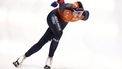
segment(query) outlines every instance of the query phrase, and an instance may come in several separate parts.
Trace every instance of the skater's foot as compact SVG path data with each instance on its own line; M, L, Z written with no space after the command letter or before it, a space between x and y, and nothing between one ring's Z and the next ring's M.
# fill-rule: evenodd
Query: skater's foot
M45 65L44 69L51 69L52 61L52 57L48 57Z
M14 62L13 63L14 66L17 67L21 66L22 62L24 61L26 57L24 56L22 56L19 58Z
M19 57L14 63L13 61L13 65L16 67L18 67L20 65L19 61L18 63Z
M51 69L51 67L47 65L45 65L44 69Z

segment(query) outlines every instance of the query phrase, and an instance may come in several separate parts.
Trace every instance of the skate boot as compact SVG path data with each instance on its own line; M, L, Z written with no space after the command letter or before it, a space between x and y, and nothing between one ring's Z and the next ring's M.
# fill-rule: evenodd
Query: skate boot
M16 67L18 67L20 65L19 61L18 63L19 57L14 63L13 61L13 65Z
M46 63L44 69L51 69L52 61L52 57L48 57L46 61Z
M17 67L21 66L22 63L26 57L24 56L22 56L19 58L14 62L13 63L14 66Z
M47 65L46 66L45 64L44 69L51 69L51 67Z

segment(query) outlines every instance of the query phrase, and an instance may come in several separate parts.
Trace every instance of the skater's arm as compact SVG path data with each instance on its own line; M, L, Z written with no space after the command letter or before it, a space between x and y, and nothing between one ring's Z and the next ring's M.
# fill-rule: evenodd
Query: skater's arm
M65 8L65 4L64 0L57 0L57 3L58 1L60 11L63 13Z
M64 3L64 0L57 0L57 1L59 4Z

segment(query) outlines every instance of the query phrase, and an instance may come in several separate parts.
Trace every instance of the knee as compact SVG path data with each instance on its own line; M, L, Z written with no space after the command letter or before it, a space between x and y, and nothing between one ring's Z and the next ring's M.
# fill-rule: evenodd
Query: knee
M59 39L55 38L52 39L52 40L58 43L59 41Z
M54 41L58 42L60 39L62 35L55 35L53 39Z

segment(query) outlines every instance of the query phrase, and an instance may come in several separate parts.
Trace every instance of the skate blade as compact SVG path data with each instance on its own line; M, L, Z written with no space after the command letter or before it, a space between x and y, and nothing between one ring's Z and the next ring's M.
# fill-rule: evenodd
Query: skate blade
M19 65L19 63L17 62L13 62L13 65L16 67L20 66Z

